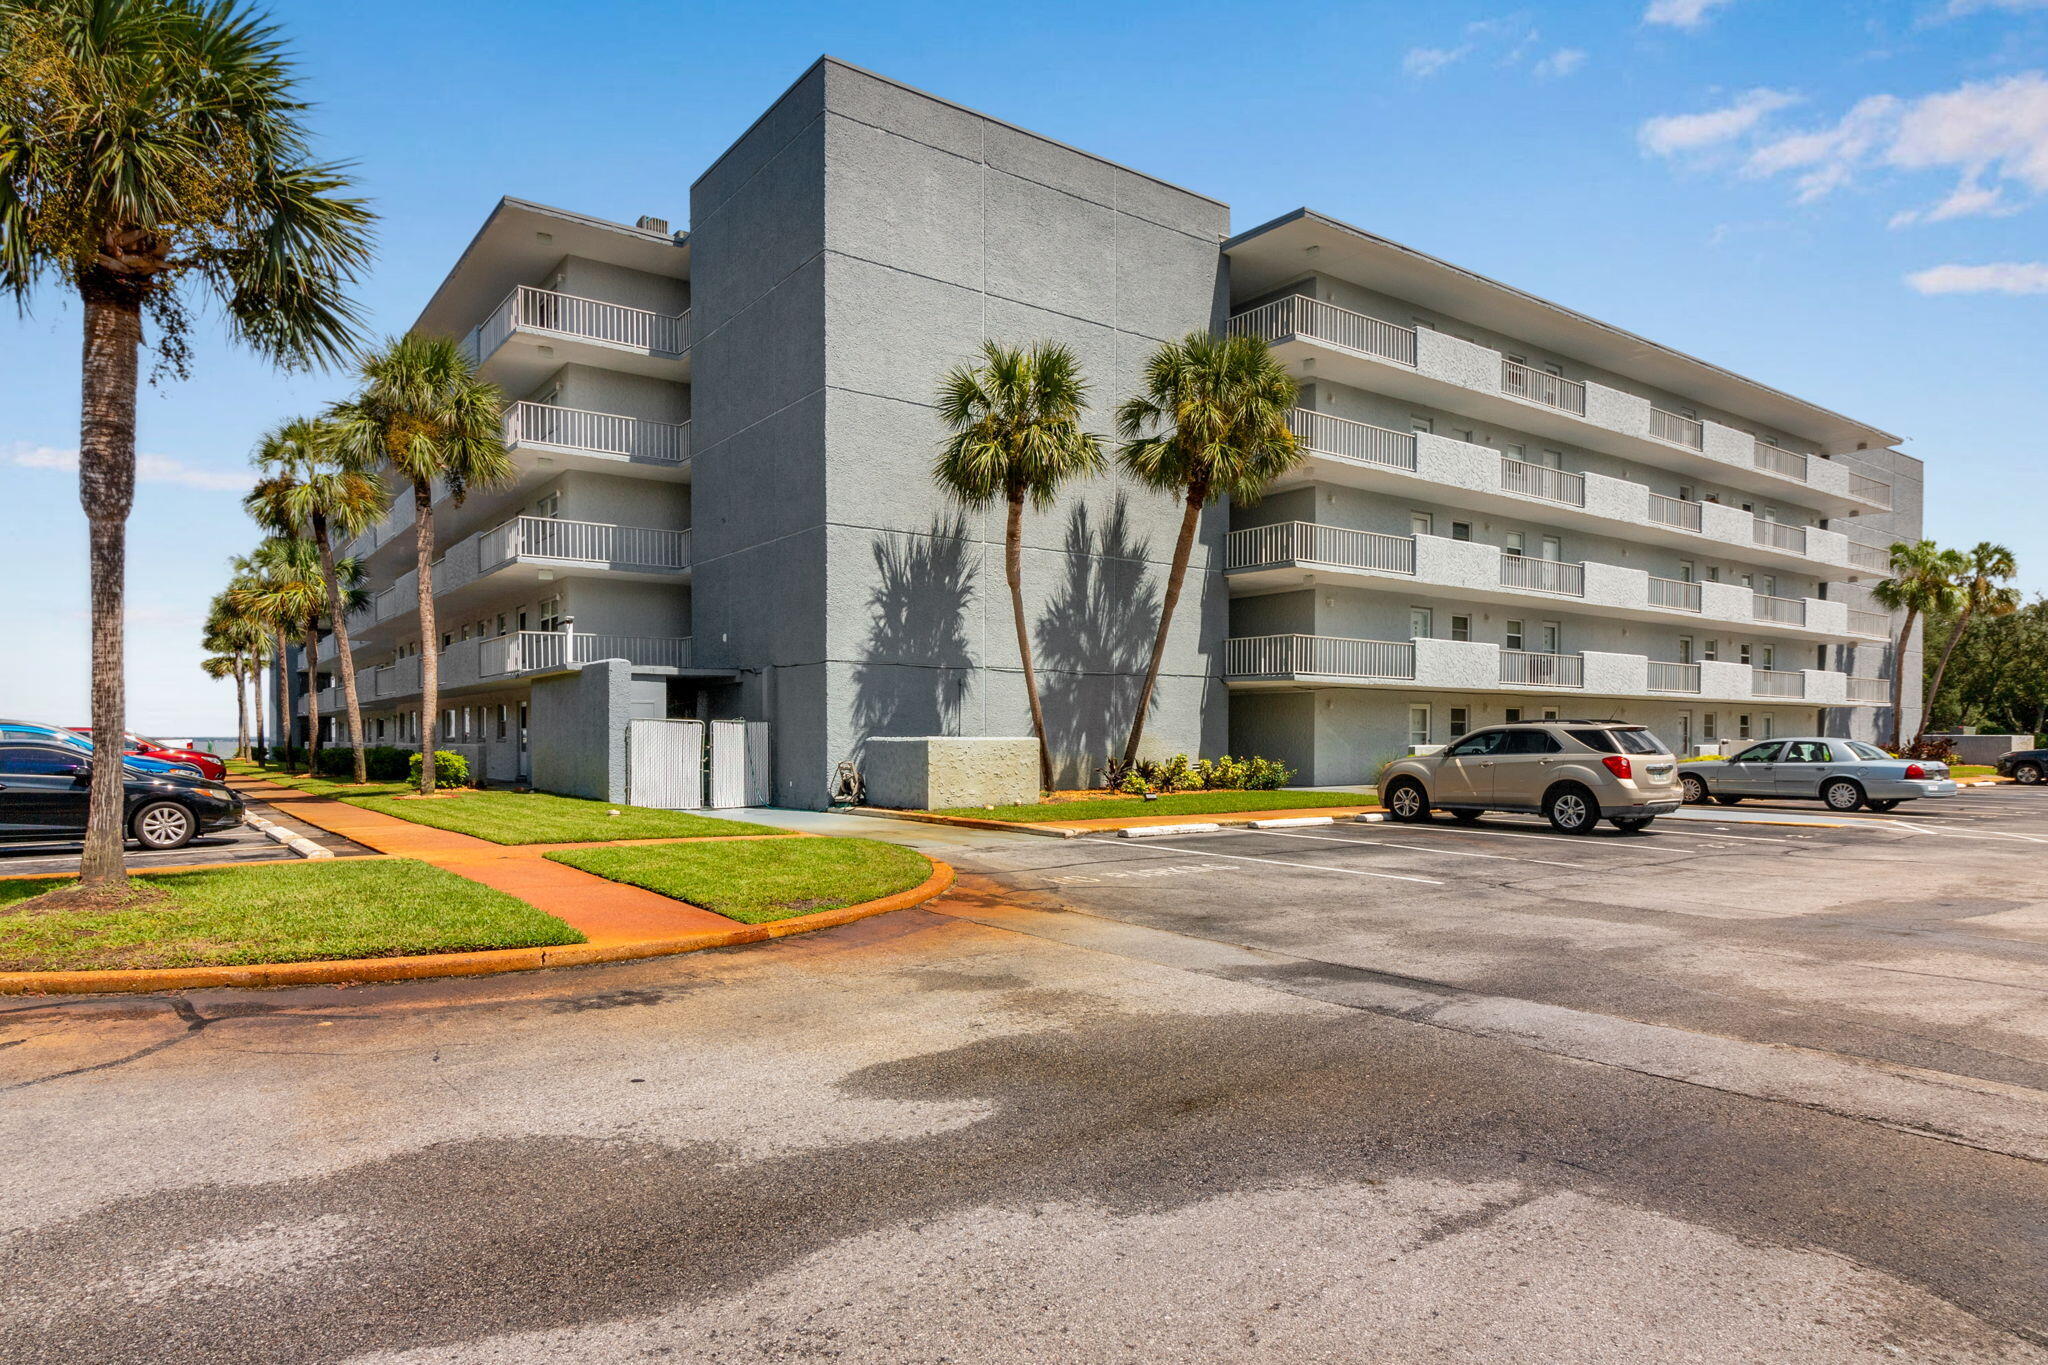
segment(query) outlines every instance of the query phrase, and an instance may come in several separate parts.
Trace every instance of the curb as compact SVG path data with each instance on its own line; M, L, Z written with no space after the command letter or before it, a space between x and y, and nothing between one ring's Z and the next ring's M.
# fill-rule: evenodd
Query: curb
M308 838L291 833L275 823L262 817L246 813L244 822L256 828L264 835L302 857L310 859L333 858L334 853Z
M472 976L643 959L748 944L834 927L876 915L913 907L940 896L952 886L956 874L948 863L932 858L933 874L917 887L872 901L778 921L663 939L378 958L232 966L56 972L0 972L0 995L57 995L154 992L221 987L272 987L368 983Z
M1013 832L1043 837L1074 838L1083 831L1050 828L1030 823L935 815L926 812L865 807L848 807L827 812L881 819L888 819L982 830Z
M1127 827L1115 831L1118 838L1170 837L1219 831L1223 826L1216 823L1186 823L1186 824Z
M1256 829L1280 829L1331 825L1335 823L1335 816L1309 816L1307 817L1291 817L1249 821L1250 827Z

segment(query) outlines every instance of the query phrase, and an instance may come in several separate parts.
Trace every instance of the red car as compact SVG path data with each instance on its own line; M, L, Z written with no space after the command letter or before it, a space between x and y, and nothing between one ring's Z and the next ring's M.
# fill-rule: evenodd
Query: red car
M124 732L124 752L173 764L186 764L196 767L205 778L215 781L222 781L226 774L225 764L219 757L204 751L166 746L158 742L131 732ZM70 727L73 732L90 737L92 732L89 727Z

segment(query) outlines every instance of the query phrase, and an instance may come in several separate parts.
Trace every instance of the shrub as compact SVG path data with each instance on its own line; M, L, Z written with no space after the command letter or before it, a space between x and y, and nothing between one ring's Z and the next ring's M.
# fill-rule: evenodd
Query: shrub
M1142 760L1128 767L1119 760L1111 760L1103 769L1104 787L1130 795L1208 790L1274 790L1285 786L1295 774L1279 761L1257 757L1220 756L1215 759L1191 759L1178 753L1165 760Z
M1292 777L1292 771L1278 761L1259 757L1252 757L1246 761L1247 770L1244 785L1246 790L1275 790L1285 786Z
M374 781L393 781L404 780L411 774L413 754L409 750L386 745L368 747L365 752L367 779Z
M1952 765L1960 761L1953 741L1939 738L1928 738L1906 746L1899 752L1898 757L1906 759L1927 762L1939 762Z
M346 747L334 748L321 748L316 757L316 768L319 774L326 777L335 778L351 776L353 772L353 751Z
M460 788L470 786L470 773L468 761L463 755L450 751L435 751L436 777L437 787ZM421 785L423 772L423 756L419 753L411 753L409 757L409 779L416 789Z

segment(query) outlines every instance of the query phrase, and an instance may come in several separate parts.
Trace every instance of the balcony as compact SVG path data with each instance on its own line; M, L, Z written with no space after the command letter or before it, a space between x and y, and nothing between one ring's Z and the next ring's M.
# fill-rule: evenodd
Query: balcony
M1803 672L1759 667L1753 669L1753 695L1762 698L1777 698L1798 699L1806 696L1805 677Z
M1402 432L1330 414L1296 408L1289 424L1308 461L1277 484L1284 489L1314 482L1341 484L1401 496L1418 497L1683 549L1693 553L1722 553L1735 561L1782 566L1824 578L1848 576L1849 541L1837 531L1760 520L1737 507L1684 500L1654 493L1641 483L1597 474L1572 472L1506 457L1491 448L1431 433Z
M1889 640L1892 634L1890 620L1884 613L1863 610L1851 609L1847 613L1847 626L1850 634L1868 639Z
M1736 702L1789 698L1820 706L1882 705L1882 680L1854 679L1835 671L1811 670L1775 674L1791 682L1759 682L1757 674L1774 673L1731 662L1678 663L1608 652L1542 653L1506 649L1491 643L1422 638L1407 642L1292 634L1232 638L1225 642L1225 678L1234 691L1345 687L1441 692L1464 695L1569 693L1590 698L1665 700L1675 698Z
M1890 556L1886 550L1850 542L1847 547L1846 560L1851 567L1862 572L1882 576L1890 574Z
M1595 561L1577 563L1516 554L1487 544L1432 535L1396 536L1305 522L1287 522L1233 531L1225 540L1223 563L1233 595L1299 591L1309 584L1346 583L1367 590L1397 587L1406 594L1429 587L1456 601L1527 605L1533 599L1570 598L1601 617L1668 623L1724 623L1732 628L1761 627L1764 635L1835 641L1850 639L1847 605L1836 600L1768 597L1736 583L1690 581L1658 577L1625 565Z
M1284 363L1318 378L1466 413L1549 438L1791 501L1828 518L1891 505L1889 488L1840 462L1767 445L1753 433L1658 408L1649 399L1592 381L1574 380L1509 358L1500 352L1436 330L1419 331L1305 296L1292 296L1240 313L1227 324L1232 334L1262 337L1275 347Z
M510 448L539 447L558 453L596 457L605 461L680 466L689 460L688 423L659 422L561 406L521 401L509 406L505 420L505 442Z
M575 633L523 631L481 640L478 670L483 677L561 670L607 659L624 659L638 666L683 669L691 667L691 640L687 637L652 637Z
M688 377L689 317L687 311L675 315L522 285L516 287L463 341L471 361L509 392L528 392L563 364L571 361L673 380Z
M1891 680L1883 678L1852 677L1847 678L1847 696L1849 701L1859 703L1889 705L1891 700Z

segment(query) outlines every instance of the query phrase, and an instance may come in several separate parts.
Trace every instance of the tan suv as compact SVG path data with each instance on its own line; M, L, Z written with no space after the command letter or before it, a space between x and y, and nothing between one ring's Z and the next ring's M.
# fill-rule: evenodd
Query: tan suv
M1472 732L1433 754L1397 760L1383 771L1379 785L1381 802L1392 819L1409 822L1428 820L1433 809L1445 809L1462 822L1471 823L1488 811L1541 813L1559 832L1588 834L1603 817L1625 832L1640 832L1657 816L1677 810L1682 803L1676 760L1652 732L1643 726L1612 721L1549 721L1512 723Z

